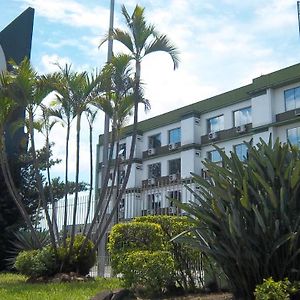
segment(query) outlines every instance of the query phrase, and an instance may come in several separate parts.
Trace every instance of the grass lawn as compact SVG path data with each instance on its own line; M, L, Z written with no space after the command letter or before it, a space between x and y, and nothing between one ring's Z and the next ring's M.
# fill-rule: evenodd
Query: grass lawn
M0 274L0 299L3 300L87 300L89 299L100 291L106 289L112 289L120 287L120 281L115 278L108 279L98 278L94 281L89 282L69 283L60 283L38 284L32 284L26 283L26 277L14 274Z

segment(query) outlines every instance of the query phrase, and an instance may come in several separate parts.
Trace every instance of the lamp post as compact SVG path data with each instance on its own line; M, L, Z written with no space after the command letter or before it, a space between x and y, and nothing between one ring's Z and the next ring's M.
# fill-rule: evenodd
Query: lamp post
M104 180L108 167L108 161L109 139L109 129L110 119L108 115L109 114L105 114L104 128L103 141L103 157L101 175L101 188L103 188ZM113 48L113 42L112 35L114 19L114 0L110 0L110 13L109 24L108 45L107 58L107 62L110 62L112 58ZM106 240L104 236L99 244L98 251L98 276L104 276L105 270L105 248Z

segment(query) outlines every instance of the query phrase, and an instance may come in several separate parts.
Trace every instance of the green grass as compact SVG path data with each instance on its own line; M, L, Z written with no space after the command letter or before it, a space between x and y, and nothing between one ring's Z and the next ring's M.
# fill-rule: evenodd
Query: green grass
M0 274L0 299L3 300L88 300L102 290L109 289L113 289L121 287L121 282L115 278L104 279L106 278L98 278L94 281L87 282L65 283L34 284L26 283L26 277L21 275L12 274L6 273L8 274Z

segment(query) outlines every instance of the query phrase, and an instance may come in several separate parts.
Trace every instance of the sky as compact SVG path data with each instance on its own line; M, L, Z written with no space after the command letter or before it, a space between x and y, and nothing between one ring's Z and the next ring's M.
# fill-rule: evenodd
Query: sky
M141 108L140 121L239 87L251 83L253 78L298 63L300 55L300 42L298 28L297 1L291 0L196 0L128 0L120 1L116 0L114 27L124 27L121 11L122 3L130 13L137 3L145 8L146 19L155 25L158 31L166 34L180 51L180 62L178 70L174 71L171 59L167 54L159 53L149 55L142 63L142 79L145 84L145 97L151 101L151 111L145 114ZM108 29L110 0L0 0L0 30L3 28L29 6L35 8L35 15L31 61L38 73L47 73L57 70L55 64L71 63L74 70L91 72L102 67L106 60L107 45L97 48ZM87 128L84 124L81 147L80 179L88 182L89 166ZM52 138L55 143L54 156L64 159L65 130L58 126L53 129ZM94 149L98 135L103 132L103 115L99 114L95 127ZM71 172L75 171L75 136L73 130L71 153ZM54 169L54 175L63 177L64 163ZM125 50L118 44L114 42L114 53ZM44 142L40 138L40 145Z

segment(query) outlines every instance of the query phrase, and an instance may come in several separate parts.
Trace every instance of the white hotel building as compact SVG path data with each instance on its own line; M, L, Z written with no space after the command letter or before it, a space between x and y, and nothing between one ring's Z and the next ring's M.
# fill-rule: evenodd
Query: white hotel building
M273 141L278 138L283 142L289 141L293 144L300 144L300 63L287 68L262 76L253 79L252 83L216 96L140 122L138 126L139 134L136 145L134 161L126 192L120 206L118 216L120 220L127 220L133 217L151 214L181 214L169 198L176 198L183 202L191 201L192 196L183 185L192 185L191 178L191 172L205 176L205 171L201 162L206 158L216 162L221 160L212 144L216 144L228 154L234 150L242 160L246 155L246 147L242 142L253 140L254 145L261 138L268 140L271 134ZM101 186L102 136L100 136L97 148L97 165L96 192ZM124 137L121 141L125 156L128 157L131 140L131 126L124 128Z

